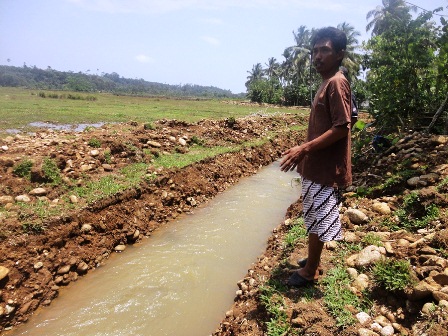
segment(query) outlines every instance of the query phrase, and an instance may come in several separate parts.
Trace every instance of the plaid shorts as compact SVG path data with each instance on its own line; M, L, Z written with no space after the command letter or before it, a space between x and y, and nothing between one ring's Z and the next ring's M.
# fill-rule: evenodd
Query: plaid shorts
M342 229L339 214L339 204L340 202L339 189L318 184L306 179L302 179L302 185L303 213L305 225L308 233L312 233L318 235L320 241L325 242L336 240L342 240Z

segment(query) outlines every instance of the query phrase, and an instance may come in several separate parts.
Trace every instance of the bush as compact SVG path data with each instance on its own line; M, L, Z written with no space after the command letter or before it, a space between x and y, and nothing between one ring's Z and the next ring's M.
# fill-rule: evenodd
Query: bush
M13 173L18 176L21 177L31 178L30 177L31 173L31 169L33 165L33 162L30 160L26 159L18 164L13 168Z
M390 291L402 290L413 283L413 280L411 274L411 270L410 263L405 260L400 260L386 259L377 263L373 269L374 282L380 286Z
M44 158L44 160L42 166L42 170L45 177L49 182L56 184L60 183L62 180L57 164L52 159L48 158Z

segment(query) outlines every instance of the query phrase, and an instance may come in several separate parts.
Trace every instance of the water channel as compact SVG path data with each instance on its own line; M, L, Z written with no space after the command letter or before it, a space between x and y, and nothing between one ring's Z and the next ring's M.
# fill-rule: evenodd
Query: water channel
M294 180L296 173L282 173L277 162L260 170L256 175L247 178L217 196L204 207L196 210L194 214L185 216L155 231L152 236L135 246L128 247L123 253L111 256L106 265L91 272L84 278L61 291L59 296L49 307L41 309L26 324L15 329L11 335L81 336L116 336L120 335L163 336L208 336L217 328L225 313L231 307L237 288L236 282L243 278L251 265L265 249L267 239L277 225L283 220L287 207L298 198L299 187Z

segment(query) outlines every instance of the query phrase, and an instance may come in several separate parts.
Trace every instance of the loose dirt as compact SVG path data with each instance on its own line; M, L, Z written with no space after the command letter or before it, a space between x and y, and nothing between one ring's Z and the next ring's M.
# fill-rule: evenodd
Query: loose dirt
M307 123L306 118L292 113L272 116L255 115L235 120L206 120L193 124L172 120L162 120L152 125L133 123L109 125L79 133L43 130L34 134L12 136L1 140L0 171L0 330L4 331L26 322L39 307L48 306L61 290L70 290L70 283L88 278L89 271L107 262L109 255L148 236L162 224L169 222L184 213L190 212L245 176L255 174L259 168L278 159L284 150L303 140L303 131L292 131L291 126L303 130ZM394 259L409 259L420 282L440 274L447 274L446 248L448 243L446 208L447 198L448 153L446 138L414 133L388 150L376 154L371 148L355 161L354 186L366 190L371 187L369 195L354 194L355 188L345 190L341 213L351 208L362 210L370 220L358 225L344 214L343 221L346 232L355 232L359 240L368 232L390 232L386 240L391 244ZM446 283L419 300L410 300L409 293L388 294L371 284L376 311L387 306L405 333L419 335L442 335L438 326L447 327L446 309L430 316L422 316L421 309L426 302L434 301L436 305L448 295ZM303 335L357 335L361 324L340 328L323 303L322 294L317 290L311 300L304 300L303 290L290 289L284 296L289 319L299 327ZM250 268L246 278L285 280L298 257L306 255L306 244L299 244L292 252L284 250L282 241L289 228L288 220L301 215L300 201L291 206L285 218L270 238L265 252ZM266 323L271 317L260 302L259 284L235 296L235 302L216 330L215 335L267 335ZM389 229L384 226L385 219L396 218L373 211L373 202L386 203L393 211L403 206L403 197L412 191L418 191L422 207L412 215L418 219L429 205L436 204L440 211L439 216L427 224L423 230L410 233ZM72 196L73 189L110 176L123 176L123 168L139 162L147 163L146 177L138 186L121 191L115 195L90 202L81 195ZM241 146L239 150L209 158L182 168L160 168L154 165L154 159L161 156L193 153L198 144L207 147ZM56 163L62 180L57 184L51 183L44 164L49 158ZM337 247L329 245L324 252L322 264L325 273L333 267ZM33 164L29 177L18 177L18 165L29 159ZM412 172L404 178L398 172L407 169ZM407 182L410 177L419 177L412 186ZM421 177L433 173L432 177Z

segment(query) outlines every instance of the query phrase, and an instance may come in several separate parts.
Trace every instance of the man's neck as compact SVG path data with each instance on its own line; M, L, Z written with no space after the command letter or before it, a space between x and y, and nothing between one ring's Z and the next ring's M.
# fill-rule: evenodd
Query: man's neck
M320 73L320 75L322 79L322 80L326 80L332 77L339 71L339 67L337 67L330 71L324 73Z

